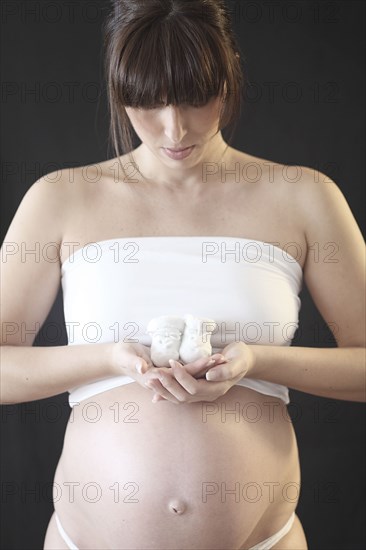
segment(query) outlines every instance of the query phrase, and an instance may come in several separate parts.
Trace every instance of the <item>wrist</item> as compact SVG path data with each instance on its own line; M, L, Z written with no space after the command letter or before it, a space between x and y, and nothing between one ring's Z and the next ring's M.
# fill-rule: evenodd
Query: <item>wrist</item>
M120 349L120 343L113 342L111 343L103 344L105 347L105 359L106 367L108 375L114 376L118 376L123 374L119 358L120 354L118 352Z
M268 351L267 346L261 345L249 345L252 353L252 365L248 374L254 378L260 378L260 373L263 372L263 368L265 364L266 351Z

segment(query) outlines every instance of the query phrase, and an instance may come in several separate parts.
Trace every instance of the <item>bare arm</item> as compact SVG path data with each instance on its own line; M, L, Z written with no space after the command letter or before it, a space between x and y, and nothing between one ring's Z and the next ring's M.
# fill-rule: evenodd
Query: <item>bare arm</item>
M1 346L1 377L0 404L20 403L50 397L64 392L76 386L88 383L92 381L117 375L113 370L112 349L113 343L43 347Z
M255 359L255 364L249 376L251 378L256 378L280 384L308 393L319 396L351 401L366 402L365 349L356 347L325 349L301 347L261 346L252 346Z
M321 315L332 331L337 343L338 348L326 349L301 347L251 346L254 356L254 365L247 377L261 379L280 384L305 392L320 396L353 401L366 401L365 334L365 251L364 240L345 198L335 183L321 173L318 179L321 183L315 183L310 174L301 182L298 197L304 217L303 221L308 247L308 251L304 269L304 280ZM320 257L314 252L316 243L327 252Z
M1 251L1 388L1 403L18 403L47 397L58 394L78 385L116 374L113 370L110 355L111 344L93 344L74 346L42 347L32 347L37 332L43 324L56 297L60 284L60 269L59 250L62 239L61 229L65 221L64 212L67 208L66 191L65 183L61 180L54 182L44 177L35 182L25 195L13 219L4 241Z

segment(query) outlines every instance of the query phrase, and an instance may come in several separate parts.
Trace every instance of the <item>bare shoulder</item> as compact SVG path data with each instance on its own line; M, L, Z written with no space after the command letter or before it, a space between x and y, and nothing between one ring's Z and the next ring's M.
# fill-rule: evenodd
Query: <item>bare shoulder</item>
M353 246L360 246L363 240L359 228L344 194L337 183L328 175L315 169L303 166L298 166L300 176L296 186L296 197L306 237L309 245L316 241L323 240L323 245L332 244L337 248Z
M265 191L272 193L272 198L280 200L282 204L295 210L300 217L305 231L316 221L318 225L325 221L325 215L327 211L327 206L342 208L347 208L347 202L338 185L327 175L316 169L302 165L287 165L263 158L257 157L237 151L242 154L241 159L245 166L245 171L248 178L252 177L258 180ZM248 175L252 166L252 176ZM254 169L258 170L256 176Z
M65 219L67 199L67 192L68 188L63 170L58 170L44 175L37 179L29 188L24 195L18 207L7 234L13 233L17 227L30 225L34 231L41 233L47 238L51 238L56 242L61 243Z
M57 242L61 243L65 234L79 217L83 215L84 209L90 206L90 201L97 189L101 189L104 175L101 168L98 164L64 168L44 175L34 182L26 192L18 209L19 213L22 217L26 216L28 211L33 213L37 212L37 219L33 219L33 225L39 224L41 230L50 237L57 238Z
M41 186L47 187L47 185L59 202L60 211L59 212L62 217L62 222L66 230L70 220L74 219L83 212L83 208L90 206L90 202L102 191L105 183L109 178L113 177L111 161L103 161L75 167L67 167L54 173L49 174L43 177L37 184Z
M39 192L43 197L42 201L49 201L50 210L55 216L54 222L57 223L61 236L61 240L74 220L82 213L82 209L88 202L87 198L92 188L92 181L96 179L93 167L81 166L76 167L68 167L46 175L41 178L34 185L39 186Z
M247 181L258 182L262 184L275 184L266 189L281 193L289 193L293 195L297 192L299 186L297 184L308 178L314 177L310 168L298 165L288 165L273 161L273 160L252 155L245 152L233 149L233 162L239 162L241 165L241 175Z
M136 172L136 169L131 162L130 156L127 154L117 158L113 158L75 167L67 168L61 171L64 184L68 188L68 192L72 194L75 200L82 200L89 196L93 196L102 193L106 190L111 191L117 184L121 184L126 178L133 177Z
M316 177L311 169L300 165L288 165L273 161L273 160L252 155L240 151L234 150L234 157L241 163L241 176L243 181L255 184L254 188L260 199L286 211L287 215L292 217L294 223L299 231L301 230L300 224L302 217L301 212L304 206L304 195L306 192L307 184L315 180Z

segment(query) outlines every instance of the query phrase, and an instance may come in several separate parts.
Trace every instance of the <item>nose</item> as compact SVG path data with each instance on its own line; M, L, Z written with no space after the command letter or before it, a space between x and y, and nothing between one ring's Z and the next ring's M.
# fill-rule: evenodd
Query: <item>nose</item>
M170 105L165 107L162 111L162 120L164 128L164 132L167 138L168 143L173 145L180 144L183 140L187 132L186 127L186 123L184 114L179 106Z

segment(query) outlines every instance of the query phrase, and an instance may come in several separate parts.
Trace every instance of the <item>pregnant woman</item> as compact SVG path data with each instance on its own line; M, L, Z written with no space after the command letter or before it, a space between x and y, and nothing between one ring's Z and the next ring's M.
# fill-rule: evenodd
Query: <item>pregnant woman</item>
M61 179L50 173L36 181L25 195L9 229L3 247L7 260L2 267L3 304L2 313L4 326L33 328L43 323L62 284L68 346L32 347L34 333L8 329L2 341L2 403L18 403L49 397L69 390L71 412L54 481L54 511L45 534L44 549L175 549L224 550L307 549L306 537L296 511L300 490L300 462L294 429L287 411L289 387L318 396L355 401L364 401L364 241L346 200L334 182L306 167L294 167L302 175L295 184L285 180L283 166L233 148L226 143L220 131L238 118L243 81L239 50L224 3L220 0L116 0L105 24L105 62L115 157L100 164L63 171ZM167 315L183 316L213 319L217 325L211 336L212 356L187 363L176 361L169 367L157 367L151 360L151 336L146 329L151 318ZM325 321L336 327L336 349L289 347L298 326L301 287L305 283ZM40 253L22 258L21 244ZM132 129L142 142L133 150Z

